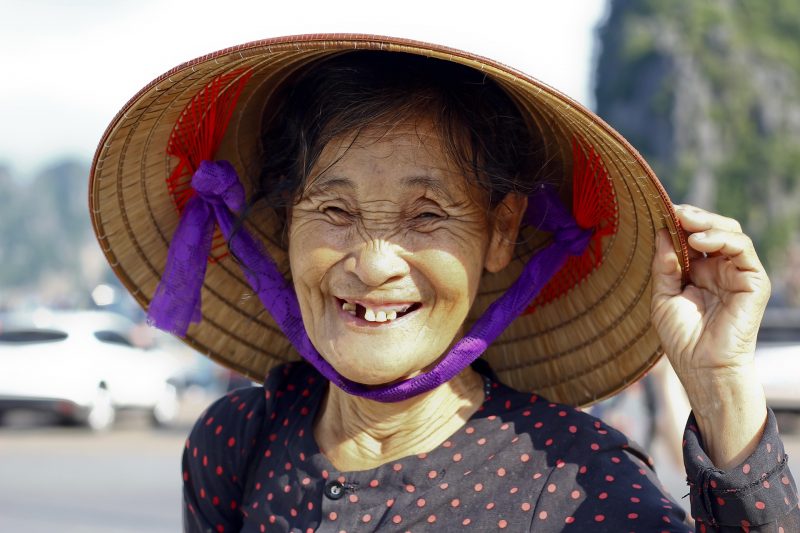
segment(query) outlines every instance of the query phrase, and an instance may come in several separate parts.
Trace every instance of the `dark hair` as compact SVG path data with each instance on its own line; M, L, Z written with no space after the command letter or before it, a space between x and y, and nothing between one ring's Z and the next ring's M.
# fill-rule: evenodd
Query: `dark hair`
M477 70L452 62L397 52L357 51L344 53L314 63L293 76L273 98L267 108L261 142L262 154L261 170L250 205L263 200L285 221L286 208L296 201L323 149L330 141L342 135L356 133L366 127L381 125L387 129L409 118L425 117L432 119L441 136L446 155L472 180L486 192L490 206L495 206L511 191L528 195L542 178L545 153L541 139L531 134L531 129L510 97L496 82Z

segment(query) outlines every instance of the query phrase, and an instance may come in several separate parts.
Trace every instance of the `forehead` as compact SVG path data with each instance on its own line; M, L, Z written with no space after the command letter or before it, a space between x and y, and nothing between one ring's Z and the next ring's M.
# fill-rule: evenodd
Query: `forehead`
M330 191L358 193L400 191L410 189L425 189L443 196L463 195L470 188L466 179L446 147L454 144L445 142L439 130L428 120L419 120L414 122L405 122L388 127L379 125L369 127L334 139L324 147L317 163L313 168L307 188L307 192Z

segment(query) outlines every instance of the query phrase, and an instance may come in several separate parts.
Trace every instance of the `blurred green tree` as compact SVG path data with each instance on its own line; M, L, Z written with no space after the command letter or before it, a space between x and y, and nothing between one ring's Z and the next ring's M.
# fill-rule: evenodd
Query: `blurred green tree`
M795 0L710 0L699 2L688 0L611 0L608 18L598 31L600 48L595 76L595 90L598 113L630 140L649 161L676 203L691 203L739 219L757 247L772 276L776 300L800 306L800 285L791 272L799 270L800 232L800 141L800 3Z

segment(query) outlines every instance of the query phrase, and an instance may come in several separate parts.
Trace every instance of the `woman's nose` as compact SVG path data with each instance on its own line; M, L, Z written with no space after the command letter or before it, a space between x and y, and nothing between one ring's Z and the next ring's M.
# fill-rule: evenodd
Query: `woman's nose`
M398 246L384 240L376 239L363 243L360 247L345 263L345 269L358 277L366 286L377 287L404 277L409 273L409 266L403 256L402 249Z

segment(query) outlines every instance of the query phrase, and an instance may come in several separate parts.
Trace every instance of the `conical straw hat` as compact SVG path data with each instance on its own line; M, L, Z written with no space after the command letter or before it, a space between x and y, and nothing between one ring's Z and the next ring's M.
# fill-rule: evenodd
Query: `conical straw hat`
M557 161L562 176L572 176L573 140L579 139L599 156L607 171L617 205L616 233L602 239L602 262L555 297L537 304L534 311L518 317L483 354L502 381L517 389L536 392L552 400L582 406L613 394L640 378L662 355L659 339L650 322L651 272L656 230L667 227L687 273L688 253L670 200L651 169L631 145L594 113L542 82L497 62L442 46L388 37L337 34L295 36L257 41L212 53L178 66L147 85L126 104L109 125L95 154L90 179L90 210L97 238L115 273L143 308L147 309L164 270L170 241L181 216L166 184L178 161L166 151L174 126L192 100L215 78L234 80L241 71L248 75L216 157L230 161L242 177L253 173L257 161L258 141L265 101L297 69L329 55L357 49L412 53L455 62L483 71L508 92L545 140L549 160ZM202 291L202 321L190 327L184 341L212 359L259 382L272 367L299 357L258 300L234 260L227 256L209 264ZM517 250L518 259L500 274L485 274L469 320L473 320L516 279L528 257L549 237L526 227ZM277 234L278 218L269 210L258 210L246 224L288 276L288 261ZM570 197L571 185L567 179L562 186L563 197Z

